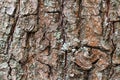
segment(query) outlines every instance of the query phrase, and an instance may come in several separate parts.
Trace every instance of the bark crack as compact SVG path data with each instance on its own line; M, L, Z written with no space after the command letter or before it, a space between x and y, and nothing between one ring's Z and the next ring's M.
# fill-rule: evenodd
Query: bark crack
M9 68L8 72L7 77L9 80L13 80L11 79L12 73L11 74L12 70L12 67L11 69L10 61L12 58L12 53L9 53L10 46L12 41L13 41L13 37L16 26L19 18L20 4L20 0L16 3L16 7L14 13L15 11L14 15L10 16L10 18L14 18L14 23L13 23L11 28L10 31L9 35L8 36L6 45L5 52L4 53L9 55L9 58L7 62Z

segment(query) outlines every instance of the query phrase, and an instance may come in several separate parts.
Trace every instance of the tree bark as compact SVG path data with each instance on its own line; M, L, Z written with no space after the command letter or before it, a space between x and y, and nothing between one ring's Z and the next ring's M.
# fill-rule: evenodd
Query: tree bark
M120 80L120 0L0 0L0 80Z

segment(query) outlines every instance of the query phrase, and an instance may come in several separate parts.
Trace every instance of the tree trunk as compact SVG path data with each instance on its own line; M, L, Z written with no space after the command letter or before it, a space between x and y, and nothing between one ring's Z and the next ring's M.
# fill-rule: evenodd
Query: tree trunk
M120 0L0 0L0 80L120 80Z

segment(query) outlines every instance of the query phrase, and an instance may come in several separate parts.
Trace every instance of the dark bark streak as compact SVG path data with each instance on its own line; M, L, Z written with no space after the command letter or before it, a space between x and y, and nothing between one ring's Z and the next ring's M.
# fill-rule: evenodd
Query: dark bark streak
M40 11L39 8L40 10L40 0L38 0L37 12L37 25L39 25L40 16L39 18Z
M67 51L65 51L65 60L64 69L68 68L67 67Z
M51 42L47 37L48 42L49 40L49 45L47 47L48 51L48 55L46 56L50 56L51 52Z
M20 16L21 18L31 16L31 15L36 16L37 14L38 13L32 14L28 14L30 13L26 14Z
M57 10L55 11L46 11L46 13L57 13L61 14L61 11Z
M110 40L111 40L112 47L112 51L110 55L110 65L109 70L110 68L108 79L110 79L112 77L113 73L113 60L112 62L113 55L115 52L116 48L116 44L114 44L113 37L115 32L115 28L114 23L116 22L112 21L114 22L110 22L111 26L110 25L111 29L111 34L108 36L111 36Z
M79 0L78 5L79 3L78 13L78 17L79 19L77 23L77 25L78 27L81 21L81 17L82 5L82 0Z
M18 15L14 21L14 23L12 27L8 36L7 41L6 47L5 54L8 54L11 43L13 39L13 36L16 25L18 20Z
M108 76L108 80L111 79L112 75L114 74L113 69L113 60L112 62L113 55L115 52L116 48L116 44L114 44L113 38L115 30L114 23L119 22L120 22L120 20L111 20L108 18L109 14L110 4L110 0L106 0L107 9L106 13L106 17L109 19L107 21L108 25L106 27L106 31L104 32L107 32L107 28L110 28L110 31L108 35L106 36L108 37L107 40L108 42L109 40L112 46L112 50L110 54L110 66L108 66L108 71L109 69L108 73L109 71Z
M63 11L64 7L64 0L61 0L61 4L60 13L60 20L58 28L59 29L61 30L61 38L63 39L63 43L62 44L66 43L65 42L65 32L64 28L65 30L64 19L64 15Z
M19 10L20 6L20 0L18 1L18 5L15 7L17 7L14 12L16 13L12 16L10 16L14 18L14 23L11 28L10 32L8 36L6 45L5 54L8 54L11 43L13 39L13 35L15 30L15 28L17 24L19 16L19 11L18 13L17 15L17 8ZM16 15L18 16L15 16Z
M10 30L10 32L8 36L6 45L5 52L4 53L9 55L9 60L7 61L9 69L8 72L7 78L10 80L13 80L8 78L12 76L12 75L11 71L12 73L12 69L10 65L10 61L12 58L12 53L9 53L10 46L12 41L13 41L13 35L18 21L19 16L20 4L20 0L19 0L17 4L16 2L16 7L14 13L14 15L10 16L10 18L14 18L14 22ZM18 9L18 13L17 11Z
M9 59L7 63L8 63L8 67L9 67L7 78L10 80L13 80L8 78L10 77L8 76L12 76L12 75L11 71L12 73L12 69L10 65L10 61L12 58L12 54L11 54Z
M60 19L58 27L58 30L62 31L61 32L61 36L60 36L63 41L62 42L62 46L66 41L65 37L66 39L65 35L66 35L65 31L65 27L66 23L64 22L64 18L65 16L63 12L64 10L64 0L61 0L60 2L61 6L60 7L60 11L57 12L60 14ZM65 50L64 57L64 62L65 60L64 67L64 71L63 75L65 80L66 80L67 66L67 50Z
M77 27L79 29L78 36L79 38L80 36L80 35L82 31L81 32L82 28L81 30L81 25L82 18L81 18L82 6L82 0L79 0L78 4L79 4L78 12L78 16ZM79 28L79 27L80 27L80 28Z
M107 8L106 16L108 17L109 13L110 4L110 0L106 0Z
M111 20L113 21L108 21L113 23L117 22L120 22L120 20Z
M107 52L111 51L106 49L101 46L91 46L86 44L84 45L83 46L83 47L87 47L100 50L100 51Z

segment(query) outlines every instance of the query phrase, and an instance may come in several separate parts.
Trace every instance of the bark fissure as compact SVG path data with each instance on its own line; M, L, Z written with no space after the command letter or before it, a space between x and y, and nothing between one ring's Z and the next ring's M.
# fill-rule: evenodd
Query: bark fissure
M9 58L7 62L9 70L8 69L7 79L9 80L13 80L11 79L12 75L12 68L10 64L10 62L13 58L12 57L12 53L9 52L10 47L13 40L13 37L16 26L19 18L19 13L20 9L19 11L20 7L20 0L18 0L17 4L16 2L16 7L14 11L14 14L9 18L13 18L14 19L14 23L13 23L11 28L10 31L9 36L8 34L7 41L5 51L4 53L10 56L9 57Z
M10 46L13 39L13 34L14 34L15 28L16 26L18 21L18 18L19 18L19 12L16 17L15 17L15 14L13 18L15 18L14 23L12 26L10 32L7 39L6 49L5 49L5 54L8 54ZM17 8L16 11L17 11ZM18 2L19 3L19 2ZM19 6L19 5L18 6ZM19 8L19 7L18 7ZM17 12L16 12L17 13Z

